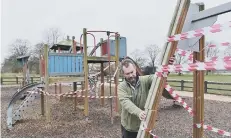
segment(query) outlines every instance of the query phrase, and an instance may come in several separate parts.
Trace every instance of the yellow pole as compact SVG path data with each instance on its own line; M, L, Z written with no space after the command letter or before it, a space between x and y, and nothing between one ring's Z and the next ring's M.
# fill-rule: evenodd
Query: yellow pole
M40 61L39 59L40 65L39 64L40 68L40 80L43 81L44 81L43 76L43 56L41 55L42 53L40 49L40 56L39 57ZM45 112L44 103L44 93L41 93L41 114L43 117Z
M84 46L83 44L84 50L84 74L85 88L85 92L84 111L85 116L88 116L89 114L89 109L88 94L88 63L87 48L87 30L85 27L83 30L83 42Z
M119 41L120 35L118 34L117 33L115 37L116 49L116 55L115 68L118 68L119 62ZM117 70L115 78L115 97L116 95L115 101L115 106L116 104L115 108L115 111L118 112L118 98L117 89L118 85L119 71Z
M102 86L101 84L101 90L100 88L101 92L100 96L104 96L104 73L103 68L104 70L103 63L102 62L100 63L101 65L100 69L101 67L101 82ZM102 54L102 48L103 38L100 39L101 47L101 56ZM105 97L101 98L101 106L104 106L104 98Z
M195 113L194 117L193 118L193 125L203 123L204 119L204 71L194 71L193 74L194 87L193 94L193 109ZM193 57L195 63L197 61L204 62L204 50L205 38L203 35L202 37L199 41L199 49L200 53L196 52L194 52L194 56ZM193 137L196 138L203 138L203 126L200 128L193 127ZM204 10L204 4L202 3L198 3L200 12L201 11Z
M45 64L45 92L48 92L49 88L49 77L48 72L49 68L48 65L49 67L48 60L48 49L49 49L47 44L45 44L44 54ZM45 99L46 113L46 120L49 124L51 121L51 115L50 111L49 96L47 95L45 95Z

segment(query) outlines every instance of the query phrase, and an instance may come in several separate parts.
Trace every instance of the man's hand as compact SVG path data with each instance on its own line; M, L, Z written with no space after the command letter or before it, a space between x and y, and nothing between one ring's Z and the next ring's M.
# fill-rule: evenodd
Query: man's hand
M146 115L144 111L143 111L139 114L139 118L141 121L145 119L146 117Z

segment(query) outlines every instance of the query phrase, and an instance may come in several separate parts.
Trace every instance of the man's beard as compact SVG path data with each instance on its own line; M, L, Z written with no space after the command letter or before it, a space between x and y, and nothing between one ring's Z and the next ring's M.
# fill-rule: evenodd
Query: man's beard
M135 86L137 81L137 78L135 77L131 77L126 80L132 85Z

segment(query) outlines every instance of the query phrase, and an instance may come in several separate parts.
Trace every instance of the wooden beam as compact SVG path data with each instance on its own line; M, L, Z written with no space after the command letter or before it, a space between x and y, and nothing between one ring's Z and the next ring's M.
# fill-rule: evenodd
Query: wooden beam
M102 86L101 84L101 90L100 88L101 92L100 96L104 96L104 71L103 62L99 63L101 64L100 70L101 68L101 75L100 73L101 77L101 82ZM100 99L101 105L102 106L104 106L105 97L104 99L104 97ZM101 38L100 41L101 45L103 42L103 38ZM101 46L101 56L102 54L102 44Z
M193 89L193 110L195 114L193 118L193 125L201 123L204 121L204 71L194 71L193 74L193 82L194 80ZM193 58L194 64L197 60L198 61L204 62L204 53L205 37L203 36L199 41L199 52L194 52L193 54ZM193 130L193 138L203 138L203 126L202 128L198 128L194 127ZM204 10L204 5L202 4L199 5L199 9L200 11Z
M120 35L118 34L117 33L115 37L116 51L116 59L115 66L115 70L118 68L119 64L119 45ZM114 78L115 85L114 90L115 88L115 97L116 95L115 102L115 111L118 112L118 95L117 90L118 84L119 72L119 68L118 71L116 73L115 80Z
M45 92L49 92L49 73L48 75L49 70L48 55L48 50L49 48L47 44L45 44L44 52L45 68ZM46 119L47 123L50 123L51 121L51 115L50 111L49 96L47 95L45 95L45 99L46 113Z
M145 108L145 112L147 113L147 117L146 120L141 122L141 125L144 125L144 122L148 124L147 127L149 129L153 129L155 125L155 123L157 116L157 111L161 96L164 89L164 85L166 81L166 78L160 78L154 77L153 80L146 103ZM173 17L169 30L168 35L169 36L176 34L181 33L184 23L187 13L190 4L190 0L178 0ZM176 48L178 42L174 42L172 43L166 43L163 49L161 60L160 60L162 65L167 64L171 56L173 56L174 52L175 52ZM141 129L140 129L136 138L151 137L150 133L147 132Z
M104 70L103 63L99 63L101 64L101 75L100 73L101 77L101 82L102 86L101 84L101 90L100 88L101 92L100 96L104 96L104 73L103 68ZM104 97L100 99L101 105L104 106L104 101L105 101Z
M85 92L85 96L84 101L85 99L84 104L84 112L85 116L88 116L89 114L89 106L88 91L88 66L87 51L87 31L85 27L83 30L83 40L84 46L83 44L84 50L84 78Z
M43 74L44 69L43 68L43 64L44 60L42 55L41 54L41 50L40 53L40 58L39 56L40 60L39 59L40 63L40 66L39 64L40 70L40 80L43 81L43 80L44 74L43 76L44 72ZM43 117L45 113L45 109L44 104L45 103L44 98L44 93L41 92L41 114Z

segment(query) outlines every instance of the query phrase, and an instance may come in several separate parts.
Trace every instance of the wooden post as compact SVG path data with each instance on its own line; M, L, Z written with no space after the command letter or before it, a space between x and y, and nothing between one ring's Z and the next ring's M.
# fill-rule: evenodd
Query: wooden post
M193 74L194 88L193 92L193 110L195 114L193 118L193 125L203 123L204 119L204 71L194 71ZM193 55L193 61L195 62L197 61L204 62L204 52L205 38L203 35L202 37L199 41L199 54L198 52L194 52ZM194 125L193 128L193 138L203 138L203 126L200 128L196 128ZM199 6L199 11L205 10L204 9L204 5L202 4L198 4Z
M118 67L119 65L119 45L120 35L118 34L116 34L115 38L116 48L116 52L115 57L116 55L115 67L116 69L120 67ZM114 87L115 91L115 95L116 97L115 100L115 111L118 112L118 96L117 89L118 85L119 71L118 72L119 68L116 73L116 75L114 79L115 85L115 89Z
M77 92L76 92L76 94L74 100L74 109L76 112L77 108ZM73 92L77 91L77 83L78 82L73 82L73 91L75 91Z
M88 91L88 63L87 48L87 31L85 27L83 30L83 40L84 46L83 44L84 50L84 79L85 83L84 81L85 87L85 96L84 101L85 99L84 104L84 112L85 116L88 116L89 114L89 106Z
M48 49L49 49L47 44L45 44L44 54L45 64L45 92L49 92L49 75L48 73L49 69L48 65L49 67L48 60ZM50 111L49 96L47 95L45 95L45 99L46 113L46 119L47 123L50 123L51 121L51 115Z
M184 91L184 80L181 80L181 91Z
M76 43L74 35L72 38L73 46L73 53L76 54L77 54L76 47ZM74 111L78 110L77 109L77 92L74 98ZM76 91L78 89L76 88L77 86L76 87L77 83L75 82L73 82L73 91ZM77 62L75 57L74 61L75 59L75 66L74 64L75 68L75 73L77 71L76 66L77 68L76 64L77 66Z
M40 60L40 67L39 65L40 69L40 80L43 81L44 74L43 70L44 71L43 67L44 69L43 64L43 56L41 54L41 50L40 52L40 58L39 56ZM44 94L45 93L41 92L41 114L43 117L45 113L45 109L44 105L45 101L44 100Z
M103 68L104 70L103 63L99 63L101 64L101 90L100 88L101 92L100 96L102 96L100 97L104 96L104 73ZM104 97L100 99L101 101L101 105L104 106Z
M164 85L165 85L167 79L165 78L160 78L154 77L152 83L145 106L145 111L147 114L147 118L143 122L142 120L141 125L144 125L144 122L146 123L147 123L147 128L149 129L153 129L156 121L159 103L164 89ZM188 10L190 4L190 0L178 0L172 21L169 29L168 36L181 33ZM173 42L171 43L166 43L163 50L161 60L161 64L167 64L170 58L175 52L178 42ZM143 137L149 138L151 137L150 133L140 129L138 132L137 138L145 138Z
M104 96L104 73L103 69L104 71L103 63L99 63L102 65L100 66L101 72L100 77L101 75L100 79L101 77L101 84L100 89L101 91L100 96ZM104 104L105 99L103 98L100 99L101 106L104 106L105 102ZM100 39L101 47L101 55L102 57L102 53L103 47L102 49L103 38Z
M208 86L208 81L204 81L204 89L205 89L204 93L208 93L208 88L207 90Z

